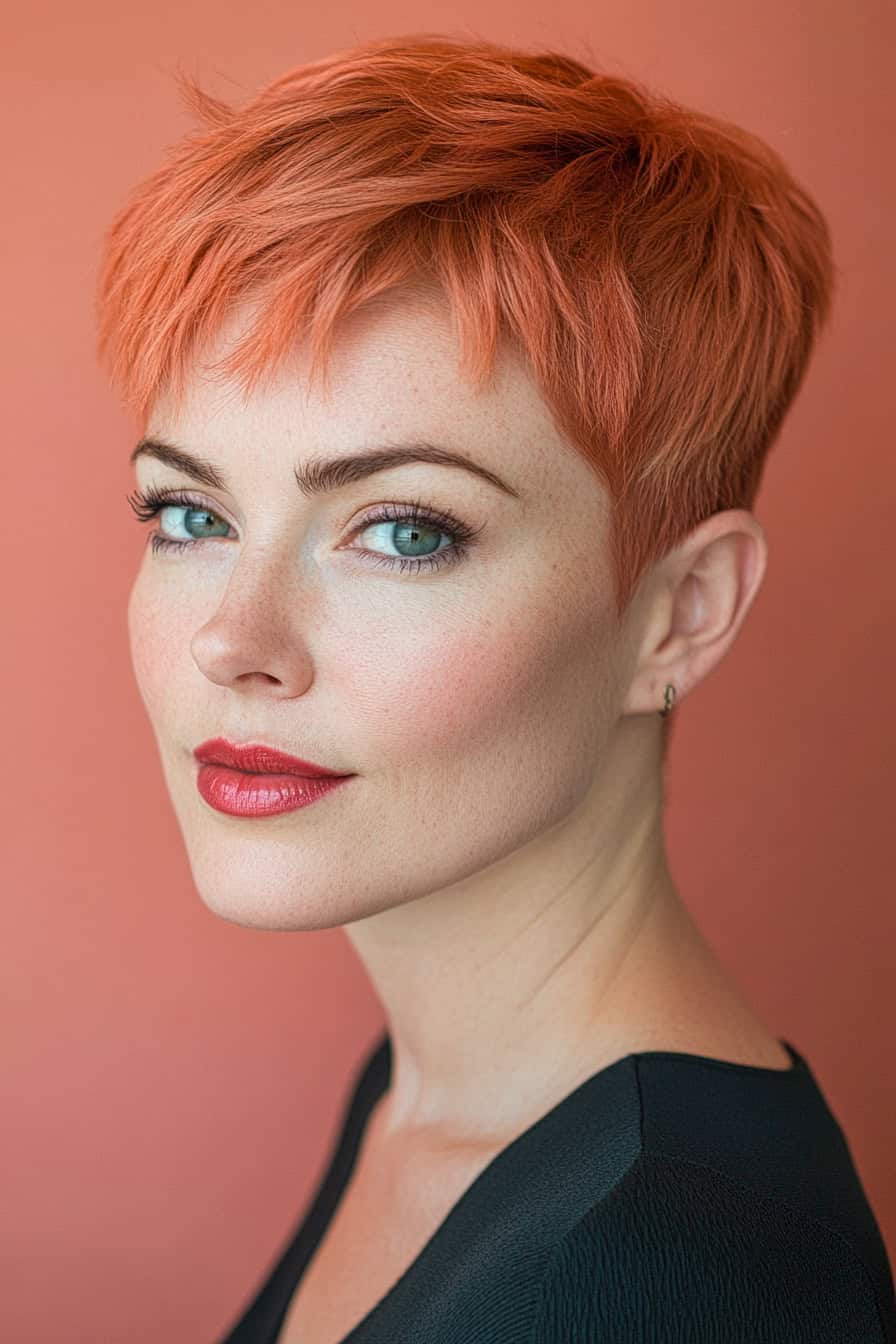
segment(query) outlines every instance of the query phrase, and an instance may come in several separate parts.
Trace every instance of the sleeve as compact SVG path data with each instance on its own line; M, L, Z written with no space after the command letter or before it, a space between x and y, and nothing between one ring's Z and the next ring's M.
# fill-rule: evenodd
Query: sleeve
M850 1245L837 1231L784 1202L765 1196L715 1170L677 1158L643 1155L631 1166L622 1181L562 1238L547 1265L533 1344L888 1344L870 1275Z

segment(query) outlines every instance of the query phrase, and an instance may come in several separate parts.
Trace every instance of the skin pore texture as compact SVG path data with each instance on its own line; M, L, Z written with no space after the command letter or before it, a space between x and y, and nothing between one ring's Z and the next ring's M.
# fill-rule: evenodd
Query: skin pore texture
M188 492L216 517L213 533L185 529L186 508L174 504L151 524L173 539L201 538L181 552L144 552L127 607L133 665L199 894L211 911L246 928L302 931L344 926L383 1004L393 1043L393 1084L372 1115L365 1161L393 1191L403 1172L444 1164L431 1217L472 1171L595 1071L635 1049L679 1049L767 1067L787 1067L787 1054L739 994L690 917L673 883L664 849L659 714L668 681L679 706L728 651L764 577L765 535L752 513L733 510L711 516L645 577L620 624L615 615L607 545L609 501L593 471L562 436L517 354L504 346L494 382L478 393L463 378L448 306L418 290L383 297L346 319L331 367L329 394L308 381L305 353L251 396L199 366L182 407L158 397L144 430L218 466L230 488L211 488L145 455L136 460L137 486ZM228 817L208 806L196 789L195 745L212 736L264 742L355 777L308 808L265 818ZM517 497L462 469L425 463L398 466L313 499L302 496L292 470L308 461L421 438L465 453L509 483ZM464 558L429 573L375 563L400 556L392 524L359 525L380 506L417 500L479 529ZM219 358L244 329L240 308L203 359Z

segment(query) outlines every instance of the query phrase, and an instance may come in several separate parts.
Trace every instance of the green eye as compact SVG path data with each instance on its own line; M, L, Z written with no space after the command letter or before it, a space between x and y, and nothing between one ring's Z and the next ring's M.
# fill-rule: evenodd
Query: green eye
M380 524L391 524L386 530L387 543L398 548L423 548L423 554L389 556L356 548L372 563L402 572L433 571L463 559L482 528L473 528L451 515L415 500L412 504L390 504L382 506L358 525L354 532L361 534ZM145 491L137 491L127 498L139 522L148 522L168 508L181 508L207 522L198 526L215 527L214 519L224 529L224 533L181 539L168 537L159 528L149 535L153 552L180 552L190 549L201 542L214 540L216 535L225 535L230 526L203 502L183 492L161 491L149 486ZM452 539L451 544L441 550L435 550L430 540L447 534Z

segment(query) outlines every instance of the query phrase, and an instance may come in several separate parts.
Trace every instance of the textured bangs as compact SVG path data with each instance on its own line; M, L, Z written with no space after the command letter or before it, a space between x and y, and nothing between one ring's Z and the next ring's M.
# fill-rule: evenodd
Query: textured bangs
M133 192L105 234L97 294L98 356L109 365L112 384L143 425L163 386L179 404L197 356L242 299L258 300L255 318L240 342L214 368L251 392L307 340L312 376L327 379L328 358L341 318L388 290L420 281L438 285L451 309L466 375L478 387L491 376L499 341L519 349L559 430L594 470L611 501L610 542L620 616L643 573L713 512L752 507L768 449L801 382L817 333L829 314L834 274L828 226L818 207L770 147L753 134L554 52L527 52L479 39L420 34L371 41L289 70L241 106L230 106L179 73L179 88L200 123Z

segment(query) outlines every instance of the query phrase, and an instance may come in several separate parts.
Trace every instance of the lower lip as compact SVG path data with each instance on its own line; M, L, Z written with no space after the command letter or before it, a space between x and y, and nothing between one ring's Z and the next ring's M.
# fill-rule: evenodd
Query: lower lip
M341 776L312 778L288 774L259 774L244 772L217 764L201 764L197 776L197 787L204 800L215 809L229 815L243 817L268 816L295 810L313 803L354 776Z

